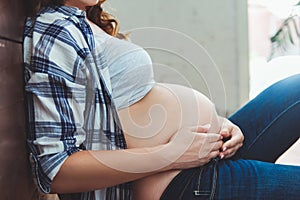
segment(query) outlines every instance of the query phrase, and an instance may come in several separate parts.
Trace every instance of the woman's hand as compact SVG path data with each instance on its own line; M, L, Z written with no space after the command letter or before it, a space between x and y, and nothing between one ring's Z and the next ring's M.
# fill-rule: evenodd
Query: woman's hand
M210 160L219 156L220 151L219 151L223 144L222 138L224 138L219 134L211 133L207 133L211 125L205 126L199 126L192 128L183 128L178 131L171 139L167 145L167 151L165 154L165 159L169 159L170 163L171 163L170 168L173 169L184 169L202 166L209 162Z
M220 118L220 122L222 122L222 126L220 132L221 136L223 137L225 142L224 143L222 146L221 151L219 156L221 159L226 158L232 157L243 144L244 138L244 136L242 132L239 127L232 123L232 122L225 118Z

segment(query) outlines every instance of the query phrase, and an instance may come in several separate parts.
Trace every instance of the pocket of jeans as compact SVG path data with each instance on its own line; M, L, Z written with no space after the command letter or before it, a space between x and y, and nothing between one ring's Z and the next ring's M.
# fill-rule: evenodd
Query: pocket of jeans
M211 162L200 170L198 176L198 181L194 190L193 191L193 196L197 199L214 199L215 194L216 190L217 176L218 178L217 170L217 166L218 160L212 160Z
M187 176L183 182L185 183L185 185L180 193L178 197L179 200L186 200L185 198L186 192L190 192L188 191L186 191L190 188L190 184L192 183L194 177L197 176L198 173L199 175L198 171L195 170L190 176ZM199 169L202 170L202 167Z

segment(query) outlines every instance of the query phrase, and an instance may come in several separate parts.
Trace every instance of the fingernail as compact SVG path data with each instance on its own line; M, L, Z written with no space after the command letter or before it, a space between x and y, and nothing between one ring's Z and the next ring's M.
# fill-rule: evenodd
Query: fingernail
M204 127L202 128L209 129L211 128L211 124L206 124L202 126Z
M221 154L220 159L223 159L224 158L224 154Z
M225 147L224 146L223 151L226 151L228 149Z

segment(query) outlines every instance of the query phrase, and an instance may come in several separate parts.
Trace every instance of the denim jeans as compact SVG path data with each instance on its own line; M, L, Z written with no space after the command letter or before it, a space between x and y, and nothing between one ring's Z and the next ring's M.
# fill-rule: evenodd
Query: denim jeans
M232 158L223 160L215 159L204 166L183 171L173 179L162 195L161 200L173 200L180 199L184 200L203 199L264 199L300 199L300 167L284 165L274 164L277 158L291 146L300 136L300 75L294 75L271 86L243 107L229 118L234 123L238 125L244 133L245 139L243 147Z

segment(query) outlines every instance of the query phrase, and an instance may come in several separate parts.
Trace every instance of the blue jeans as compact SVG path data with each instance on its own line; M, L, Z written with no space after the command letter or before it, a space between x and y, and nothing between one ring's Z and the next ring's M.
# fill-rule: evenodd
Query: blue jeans
M264 199L300 199L300 167L274 164L275 160L293 144L300 136L300 75L294 75L271 86L229 118L234 123L238 125L244 133L245 139L243 147L232 158L223 160L215 159L206 165L202 167L184 170L173 179L162 195L161 200L173 200L180 199L184 200L203 199Z

